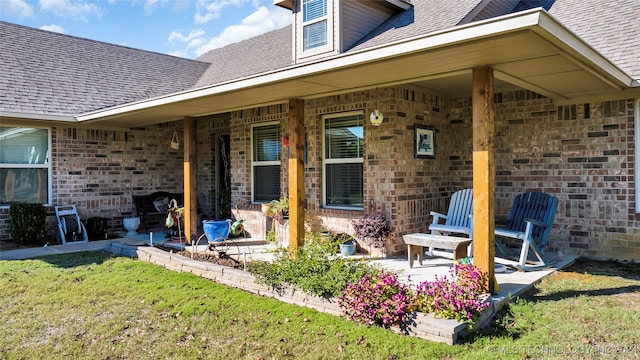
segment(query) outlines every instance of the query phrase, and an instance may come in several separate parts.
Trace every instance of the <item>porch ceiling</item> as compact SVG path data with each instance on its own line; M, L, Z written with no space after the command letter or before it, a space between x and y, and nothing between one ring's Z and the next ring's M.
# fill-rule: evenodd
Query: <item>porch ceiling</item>
M279 71L263 74L226 83L78 116L80 122L94 122L115 126L139 126L181 119L186 116L201 116L269 104L285 102L291 98L309 99L328 95L397 84L416 84L450 96L463 96L471 94L471 68L489 65L494 68L497 90L512 87L525 88L555 99L567 99L615 93L630 88L633 82L631 78L542 10L533 10L473 24L404 41L381 47L344 55L313 63L294 66Z

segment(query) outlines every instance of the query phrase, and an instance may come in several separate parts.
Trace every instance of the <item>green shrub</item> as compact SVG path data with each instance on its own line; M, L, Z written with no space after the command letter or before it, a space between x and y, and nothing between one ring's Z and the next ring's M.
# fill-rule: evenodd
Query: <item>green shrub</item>
M277 244L277 242L275 230L269 230L266 234L265 242L271 244Z
M331 243L308 239L305 245L300 248L296 258L291 258L288 249L281 248L272 262L256 261L251 263L249 270L256 278L258 282L271 286L277 290L286 285L291 285L304 291L318 296L333 297L340 295L349 284L358 281L364 276L375 272L376 268L362 261L355 261L336 256Z
M39 246L45 243L46 235L46 208L41 204L33 204L20 203L11 205L9 214L10 218L10 230L12 238L18 244Z

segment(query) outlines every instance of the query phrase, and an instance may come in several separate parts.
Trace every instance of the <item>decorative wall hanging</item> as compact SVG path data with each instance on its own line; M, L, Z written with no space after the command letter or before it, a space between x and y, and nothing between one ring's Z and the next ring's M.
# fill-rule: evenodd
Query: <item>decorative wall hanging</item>
M179 150L179 143L177 131L174 131L170 144L171 149L178 150Z
M414 125L415 133L414 145L415 153L415 158L426 158L435 159L435 128L418 125Z
M372 125L376 126L380 126L385 118L378 108L378 102L379 98L378 93L378 88L376 88L376 105L375 110L371 113L370 118Z

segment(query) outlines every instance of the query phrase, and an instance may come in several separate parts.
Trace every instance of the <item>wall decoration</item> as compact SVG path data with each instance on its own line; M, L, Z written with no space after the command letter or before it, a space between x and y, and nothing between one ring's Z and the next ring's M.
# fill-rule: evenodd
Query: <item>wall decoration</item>
M435 128L431 127L424 126L418 125L414 125L415 133L414 145L415 153L415 158L424 158L435 159Z

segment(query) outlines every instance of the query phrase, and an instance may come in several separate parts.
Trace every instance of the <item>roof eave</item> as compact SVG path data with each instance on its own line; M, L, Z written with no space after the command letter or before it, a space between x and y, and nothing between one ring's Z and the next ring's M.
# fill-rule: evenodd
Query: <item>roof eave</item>
M58 122L68 122L77 123L78 121L76 117L72 115L51 114L37 113L24 112L12 111L4 111L0 110L0 118L3 119L9 118L29 120L39 120Z
M533 10L508 15L407 39L377 47L338 55L334 57L300 65L296 65L278 70L201 88L190 90L129 104L79 115L77 119L81 121L97 121L114 117L118 117L156 107L229 92L238 92L256 87L297 80L358 66L365 66L369 63L378 63L385 60L398 58L414 54L498 37L502 35L522 31L533 32L570 57L574 57L594 74L603 79L615 89L619 90L632 86L634 80L543 10L534 8Z

